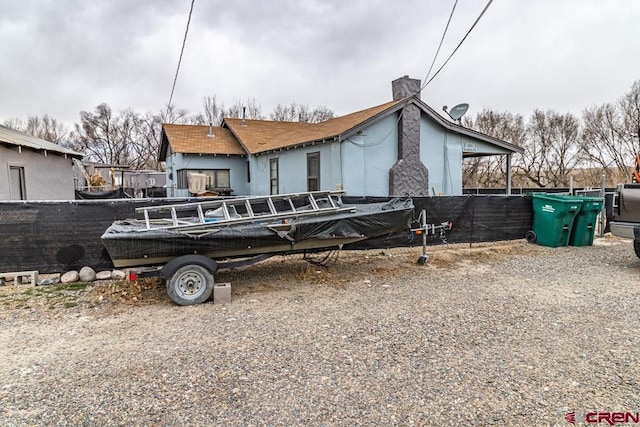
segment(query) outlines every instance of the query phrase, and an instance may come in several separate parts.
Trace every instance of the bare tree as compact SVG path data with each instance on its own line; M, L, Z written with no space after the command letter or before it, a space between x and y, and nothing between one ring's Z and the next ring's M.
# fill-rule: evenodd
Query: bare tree
M247 99L246 103L239 100L233 105L227 109L223 109L223 113L225 118L243 118L250 119L259 120L263 119L261 108L255 99Z
M168 123L172 124L177 123L181 124L192 123L194 121L188 110L177 107L174 105L168 105L165 109L158 113L157 115L161 123Z
M63 145L67 145L69 141L70 132L67 127L55 119L45 114L42 116L33 116L29 115L26 122L16 118L4 122L5 126L28 134L53 143Z
M26 128L24 121L18 118L13 118L5 120L2 124L2 125L8 128L23 132Z
M147 112L145 115L140 117L139 126L137 146L137 152L141 159L140 168L148 170L160 170L160 165L158 160L161 143L162 121L162 113L155 113Z
M219 126L223 120L224 108L223 104L218 104L216 96L207 96L203 98L203 112L195 115L189 120L192 124L201 125L207 125L212 124L215 126Z
M273 121L291 121L307 123L318 123L335 117L334 112L325 106L320 106L313 110L307 105L298 104L294 102L287 106L285 105L277 104L270 116Z
M219 106L217 102L216 95L212 96L208 96L203 99L203 108L207 124L211 124L217 126L222 122L222 118L223 106Z
M583 118L582 147L592 166L602 170L616 182L629 180L630 170L634 164L636 156L640 153L640 81L636 81L628 92L618 99L617 103L607 103L600 106L593 106L583 111Z
M332 110L325 106L318 106L313 110L311 114L311 118L310 122L314 123L318 123L335 118L335 114Z
M632 163L637 151L633 136L629 134L624 125L624 120L615 105L609 103L601 106L594 106L587 109L582 113L583 129L581 135L582 149L592 167L600 168L605 173L610 176L615 176L619 179L625 179L628 175L628 166Z
M637 144L635 152L640 152L640 80L633 83L631 90L621 97L618 103L622 116L624 129L626 129L630 136L637 138L638 146Z
M579 134L579 122L577 118L569 113L562 115L553 111L547 111L535 110L528 123L528 137L526 141L523 168L525 172L525 177L535 184L541 187L551 186L553 187L568 186L569 178L573 171L582 162L581 149L578 138Z
M463 125L490 136L522 146L524 143L526 134L524 122L522 116L506 112L502 113L496 112L489 109L485 109L477 114L475 120L468 118L464 119ZM471 186L484 187L506 187L506 156L487 156L485 157L474 157L466 159L463 164L463 185L467 187ZM516 162L521 161L516 158Z
M123 111L118 115L114 116L108 104L104 103L97 106L95 112L80 111L81 124L76 123L73 137L76 150L84 152L87 159L105 164L118 165L126 165L136 169L145 163L146 159L140 157L141 151L138 145L138 136L141 120L138 114L129 109Z
M281 104L277 104L274 109L270 116L272 120L277 121L299 121L297 115L297 105L294 101L291 105L287 106Z

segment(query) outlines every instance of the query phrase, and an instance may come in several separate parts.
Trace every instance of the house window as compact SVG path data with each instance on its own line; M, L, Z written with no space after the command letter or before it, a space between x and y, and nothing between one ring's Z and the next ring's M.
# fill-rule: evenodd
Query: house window
M315 152L307 154L307 191L320 191L320 152Z
M209 177L207 187L212 190L217 189L230 189L230 170L228 169L205 170L187 169L177 170L177 189L189 189L189 173L195 173L204 174Z
M279 193L279 189L278 166L278 159L276 158L270 160L270 194L274 195Z
M18 166L10 166L9 168L10 182L9 180L10 196L11 200L26 200L26 196L25 175L24 167Z

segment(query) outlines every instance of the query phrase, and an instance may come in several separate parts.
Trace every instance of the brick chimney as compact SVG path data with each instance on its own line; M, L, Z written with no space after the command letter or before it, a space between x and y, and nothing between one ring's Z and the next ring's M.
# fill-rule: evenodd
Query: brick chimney
M420 124L421 110L416 104L408 103L402 109L401 117L398 123L398 159L389 171L389 195L394 196L408 195L413 196L429 196L428 170L420 159ZM420 100L420 80L405 76L392 81L393 100L402 100L411 96L415 96Z

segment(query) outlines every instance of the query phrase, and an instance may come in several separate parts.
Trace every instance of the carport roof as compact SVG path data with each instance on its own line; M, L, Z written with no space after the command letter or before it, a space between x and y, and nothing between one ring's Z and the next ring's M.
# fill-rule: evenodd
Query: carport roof
M66 148L57 144L52 143L16 130L0 125L0 143L8 145L19 146L29 148L35 151L43 151L56 152L78 158L83 158L83 154Z

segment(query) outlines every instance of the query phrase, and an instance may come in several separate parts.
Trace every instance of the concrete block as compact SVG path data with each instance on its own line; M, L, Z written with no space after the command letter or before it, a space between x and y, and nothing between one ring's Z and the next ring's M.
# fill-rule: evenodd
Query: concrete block
M21 272L16 272L0 273L0 279L2 279L2 284L6 283L7 279L13 280L14 285L30 284L32 286L36 286L38 282L38 271L23 271Z
M231 283L215 283L213 291L213 300L214 304L223 304L231 302Z

